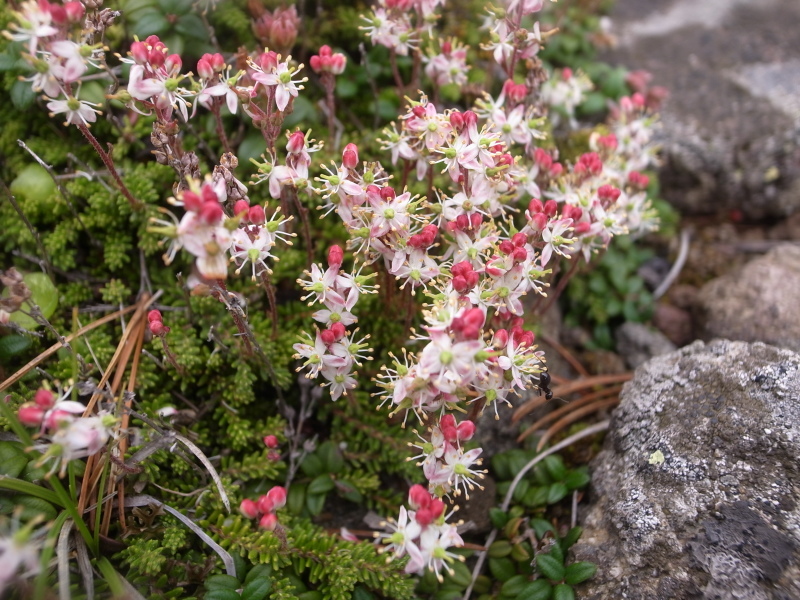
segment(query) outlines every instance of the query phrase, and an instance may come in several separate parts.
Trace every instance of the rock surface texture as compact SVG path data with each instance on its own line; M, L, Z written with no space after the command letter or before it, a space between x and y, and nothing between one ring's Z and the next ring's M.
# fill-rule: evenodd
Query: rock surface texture
M611 14L619 46L604 56L608 61L651 71L655 84L666 86L672 93L662 110L665 196L684 213L715 213L737 209L750 218L783 217L800 209L800 46L797 42L796 28L787 24L800 22L800 3L795 0L760 0L756 2L741 0L619 0Z
M591 560L599 564L597 576L579 589L579 597L598 599L670 600L695 599L787 600L800 598L800 470L800 354L766 345L719 340L707 345L700 341L673 353L655 358L638 369L633 380L625 386L619 408L615 411L604 449L593 464L592 502L582 520L585 532L575 550L578 560Z
M696 300L695 311L697 330L701 338L707 340L717 337L753 342L759 341L800 352L800 262L800 247L792 245L781 245L763 256L749 262L742 269L717 278L703 286Z

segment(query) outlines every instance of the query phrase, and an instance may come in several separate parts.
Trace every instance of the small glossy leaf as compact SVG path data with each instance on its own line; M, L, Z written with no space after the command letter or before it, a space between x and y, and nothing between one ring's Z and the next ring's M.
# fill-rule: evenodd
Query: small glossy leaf
M16 355L31 347L31 340L25 336L13 334L0 338L0 364L6 364Z
M489 510L489 514L493 527L500 529L505 526L509 519L508 514L499 508L493 508Z
M240 587L240 582L235 577L224 574L211 575L206 581L205 584L207 590L214 590L218 589L235 590Z
M23 472L28 462L28 460L23 450L13 443L8 441L0 441L0 475L12 478L17 478Z
M235 589L219 588L215 588L207 592L204 596L204 600L239 600L241 597L238 592L235 591Z
M272 586L272 580L268 577L258 577L260 578L255 578L244 586L241 596L242 600L264 600L267 596Z
M553 481L558 481L563 480L567 473L567 470L563 460L560 455L550 455L543 460L543 465Z
M311 453L306 456L301 464L301 469L306 476L310 477L317 477L325 472L323 463L319 456L315 453Z
M553 592L553 600L575 600L575 595L572 587L566 584L559 584L554 587Z
M299 515L301 514L305 504L306 486L294 484L290 488L287 495L287 506L292 514Z
M523 500L523 502L526 506L531 507L543 506L547 504L549 491L549 486L537 486L530 489Z
M570 490L573 490L581 488L588 484L590 480L589 474L583 469L577 469L569 472L564 479L563 482Z
M563 499L569 492L567 486L560 482L556 482L551 485L548 492L547 497L547 503L552 504L556 503Z
M52 504L38 497L25 495L18 495L13 497L14 503L19 506L24 506L20 518L23 523L40 515L44 516L45 520L53 520L58 516L58 512Z
M260 564L255 566L248 572L244 581L245 585L249 583L255 579L266 578L271 576L273 570L271 565L265 564Z
M51 317L58 306L59 292L45 273L28 273L22 279L31 292L31 302L37 305L45 318ZM10 320L27 329L33 330L40 326L34 319L18 311L11 314Z
M513 561L508 558L489 558L489 568L492 575L496 580L503 582L507 581L516 574L516 569Z
M549 521L542 519L532 519L530 523L536 534L537 539L542 540L547 533L556 533L552 525Z
M144 10L134 25L134 31L140 38L144 38L150 35L160 35L167 31L169 27L169 23L165 17L156 9L145 11Z
M526 544L517 543L512 546L511 557L515 560L519 562L530 562L531 557L530 553L526 547Z
M597 566L593 563L584 561L580 561L569 565L566 569L565 578L565 582L571 585L575 585L583 582L593 577L597 570Z
M501 596L511 598L518 598L520 594L526 586L528 582L526 577L522 575L515 575L506 581L502 586L500 592Z
M582 533L582 528L577 526L568 531L566 535L560 540L560 545L561 549L565 552L573 545L577 542L580 537Z
M457 561L450 565L454 572L452 575L448 574L445 581L449 581L460 590L466 589L472 581L472 573L465 563Z
M518 482L516 487L514 491L513 498L516 502L522 502L526 494L530 488L530 482L523 478Z
M208 32L200 17L196 14L189 13L183 16L179 19L175 29L176 32L187 37L202 41L208 41Z
M562 562L550 554L541 554L536 556L536 564L539 571L547 578L554 581L561 581L564 577L565 573L565 569Z
M306 497L306 506L311 514L315 516L319 515L322 511L324 506L326 495L324 494L313 494L309 493Z
M317 476L309 485L308 488L308 493L312 495L317 494L325 494L333 490L335 486L334 482L328 474Z
M512 547L508 540L497 540L489 546L488 553L489 557L494 558L501 558L507 556L511 553Z
M528 584L521 592L517 600L550 600L552 593L552 587L550 583L543 579L539 579Z
M340 450L337 444L331 441L326 441L319 446L316 452L321 459L325 470L328 473L338 473L344 466L344 459Z
M552 556L563 565L565 561L565 553L562 548L560 544L553 544L550 549L549 554Z
M507 453L500 453L491 458L491 464L495 477L499 481L504 481L513 479L513 475L511 474L510 461Z

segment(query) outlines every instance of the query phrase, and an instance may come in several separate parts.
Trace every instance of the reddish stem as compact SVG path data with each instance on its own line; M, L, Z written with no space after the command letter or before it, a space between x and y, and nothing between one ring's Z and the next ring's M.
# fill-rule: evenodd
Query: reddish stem
M140 210L142 206L141 202L135 198L125 185L122 180L115 167L112 159L109 153L104 150L98 141L89 130L87 126L83 124L78 124L77 127L94 148L114 179L119 189L123 195L129 202L131 206L134 210ZM112 146L109 143L109 151Z

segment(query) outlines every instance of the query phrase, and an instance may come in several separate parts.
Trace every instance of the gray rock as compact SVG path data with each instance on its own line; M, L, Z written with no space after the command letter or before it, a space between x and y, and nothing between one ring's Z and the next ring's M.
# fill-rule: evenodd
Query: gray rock
M676 347L664 334L641 323L626 322L616 330L615 335L617 350L630 368L635 369L653 357L674 351Z
M701 289L696 300L695 318L700 338L707 340L717 337L747 341L759 341L800 351L800 304L797 299L800 295L800 247L792 245L781 245L763 256L749 262L743 268L714 279Z
M633 380L625 385L603 449L592 465L592 502L583 518L584 535L575 549L577 559L597 562L598 574L578 591L579 598L606 599L676 600L689 598L762 600L800 598L800 507L800 475L797 462L800 448L800 354L762 344L719 340L707 345L699 341L676 352L655 358L638 369Z
M680 211L693 213L715 213L737 209L750 218L783 217L800 209L800 50L794 29L785 24L800 22L800 3L795 0L764 0L757 2L738 0L674 1L618 0L611 14L621 44L603 57L609 61L653 73L655 84L666 86L672 94L663 107L661 139L664 153L662 176L664 194Z

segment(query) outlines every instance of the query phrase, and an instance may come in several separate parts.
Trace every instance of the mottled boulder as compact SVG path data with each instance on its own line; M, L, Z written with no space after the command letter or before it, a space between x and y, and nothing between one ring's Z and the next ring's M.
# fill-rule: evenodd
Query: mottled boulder
M747 341L760 341L800 352L800 251L800 247L793 245L781 245L763 256L749 262L744 267L712 280L701 289L696 300L695 315L698 337L708 340L718 337Z
M710 344L696 342L674 353L654 358L637 370L634 379L624 387L619 408L615 411L603 451L592 464L591 504L581 517L586 531L575 550L578 560L594 560L599 566L597 576L579 589L579 597L596 599L675 600L694 598L720 599L785 600L800 598L800 510L797 504L800 493L800 354L762 344L718 340Z
M654 74L654 83L667 87L672 93L662 110L663 126L660 136L664 157L662 187L666 198L683 212L712 213L736 210L751 218L781 218L800 209L800 51L795 28L786 24L800 22L800 3L795 0L703 0L617 0L611 14L620 45L604 54L605 59L632 69L645 69Z

